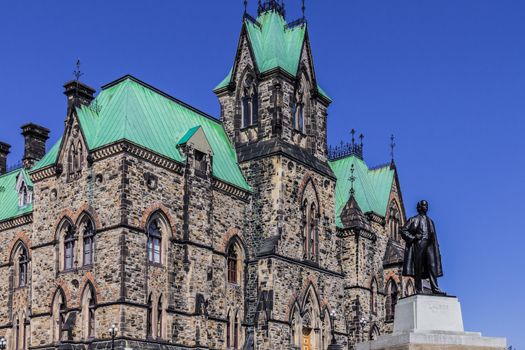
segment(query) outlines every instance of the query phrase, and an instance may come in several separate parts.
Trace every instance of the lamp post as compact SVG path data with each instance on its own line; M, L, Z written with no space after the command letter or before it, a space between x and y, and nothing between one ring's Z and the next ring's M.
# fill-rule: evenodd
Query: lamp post
M114 344L117 331L117 328L115 324L112 324L111 328L109 330L112 340L111 345L111 349L113 350L114 348Z
M6 348L7 343L6 339L2 337L1 339L0 337L0 350L5 350Z
M335 336L335 323L337 316L335 309L332 309L331 313L330 311L331 326L332 336L331 345L335 345L337 344Z

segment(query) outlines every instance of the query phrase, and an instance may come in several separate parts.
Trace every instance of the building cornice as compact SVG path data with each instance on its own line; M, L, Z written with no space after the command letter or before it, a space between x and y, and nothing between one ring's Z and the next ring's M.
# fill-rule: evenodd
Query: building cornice
M90 155L94 163L114 156L120 154L124 153L135 156L167 170L182 175L184 172L184 163L173 160L166 157L141 146L126 140L122 140L93 150ZM247 202L251 194L250 192L223 181L213 176L212 183L214 188ZM60 175L62 166L59 164L54 164L31 173L32 180L36 183L50 177Z
M33 217L32 213L28 213L17 217L8 219L4 221L0 222L0 231L2 231L18 227L32 223L33 219Z

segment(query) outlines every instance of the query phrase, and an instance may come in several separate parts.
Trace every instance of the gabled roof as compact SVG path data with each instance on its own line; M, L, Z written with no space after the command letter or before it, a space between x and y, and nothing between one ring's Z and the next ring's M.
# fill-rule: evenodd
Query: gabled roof
M25 169L21 168L2 175L0 175L0 222L3 221L21 216L32 212L32 203L22 208L19 207L19 200L18 193L16 189L17 181L19 175L24 176L26 183L31 188L33 185Z
M292 76L297 76L303 47L305 43L307 28L306 23L289 28L285 19L279 11L270 10L261 13L257 18L255 22L247 16L245 16L244 23L254 57L255 63L260 73L264 73L277 68L281 68ZM232 77L233 69L231 69L229 73L214 90L218 90L226 86L230 83ZM326 98L331 101L326 92L317 86L319 93Z
M371 212L384 217L386 216L387 207L394 178L394 170L389 164L378 168L370 169L363 160L355 156L350 156L333 161L328 162L337 179L336 186L336 226L342 227L340 214L350 198L351 182L350 178L352 175L351 171L352 163L354 166L354 174L355 178L354 187L355 192L354 196L360 208L364 213Z
M118 141L127 140L178 162L185 162L185 156L177 149L177 144L190 129L200 126L204 131L213 151L213 175L223 181L244 190L250 190L238 165L235 151L223 129L222 124L216 119L166 94L131 76L126 76L105 86L90 106L82 106L76 110L82 131L90 150L94 150ZM40 169L56 162L60 140L32 170Z

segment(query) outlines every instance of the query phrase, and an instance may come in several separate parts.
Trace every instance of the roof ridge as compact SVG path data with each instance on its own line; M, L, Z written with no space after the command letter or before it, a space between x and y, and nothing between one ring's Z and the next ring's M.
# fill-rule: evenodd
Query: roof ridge
M147 89L152 91L171 101L184 107L219 124L222 124L222 121L203 111L175 97L147 83L141 80L130 74L126 74L120 78L102 86L101 87L102 90L106 90L123 82L127 80L130 80L142 86Z
M17 172L23 171L26 169L22 167L23 168L18 168L14 169L2 174L0 174L0 179L4 177L12 175Z

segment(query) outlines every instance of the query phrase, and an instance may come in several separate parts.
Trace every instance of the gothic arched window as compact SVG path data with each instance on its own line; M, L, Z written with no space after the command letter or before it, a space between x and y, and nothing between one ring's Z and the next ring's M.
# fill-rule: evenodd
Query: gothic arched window
M147 304L147 319L146 330L146 334L149 338L153 336L153 305L152 296L150 293Z
M390 208L388 218L389 235L392 240L399 241L400 239L399 228L401 224L401 218L400 211L396 202L392 202Z
M24 244L20 244L16 252L15 256L17 260L17 269L16 271L18 287L25 287L28 282L28 274L29 258L27 249Z
M158 218L153 218L149 223L147 227L148 232L148 240L147 245L148 255L148 259L150 263L159 264L161 263L161 257L162 237L161 226Z
M75 243L76 239L74 229L71 225L68 225L66 229L64 240L64 270L69 270L74 268L75 256Z
M258 95L254 77L250 72L246 77L243 84L242 89L241 104L242 102L242 127L245 128L254 125L258 123Z
M303 218L304 252L304 259L312 261L317 261L318 249L318 212L317 207L315 203L309 203L306 199L303 203Z
M93 223L89 218L86 218L81 225L83 244L83 266L89 266L93 265L94 261L94 247L95 231Z
M243 281L243 271L244 253L242 247L238 238L236 237L230 241L227 250L227 281L232 284L241 285Z
M373 279L371 284L370 293L371 293L370 298L370 310L373 315L376 315L377 313L377 283L375 279Z
M162 296L160 296L158 300L157 307L157 337L160 338L162 337L162 319L163 315L162 302Z
M75 173L75 161L77 153L77 151L75 145L72 143L70 146L68 153L68 173L71 175Z
M65 324L67 309L66 301L62 290L58 289L55 296L52 309L53 317L54 340L58 341L62 340L63 331Z
M227 261L228 267L228 282L235 284L239 283L238 282L237 274L238 266L238 256L234 245L231 245L229 250L228 253Z
M32 199L33 193L32 188L33 187L28 185L26 180L25 173L21 171L17 177L16 188L18 195L19 204L19 208L24 208L31 204L32 203Z
M304 119L305 108L304 97L304 93L301 89L296 95L292 104L292 112L294 119L294 128L300 132L304 132Z
M231 345L231 312L229 312L227 316L226 333L226 343L227 349L230 349Z
M237 312L235 316L233 336L233 349L237 350L238 348L239 350L239 340L240 326L240 322L239 313Z
M395 312L395 307L397 303L398 297L398 288L397 284L392 277L387 283L387 294L385 303L386 315L386 320L388 321L392 321L394 320Z
M95 338L95 330L96 320L95 309L96 305L95 294L93 286L89 282L84 289L84 294L82 298L82 314L83 328L85 331L85 338Z
M75 171L79 172L81 171L83 164L83 146L81 142L79 140L77 148L76 161L75 159L76 167Z

